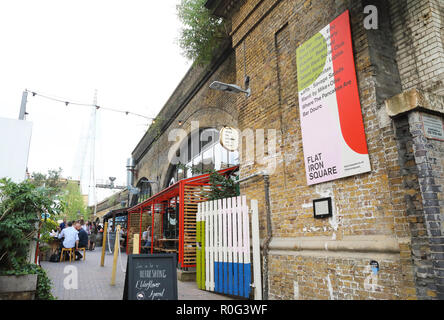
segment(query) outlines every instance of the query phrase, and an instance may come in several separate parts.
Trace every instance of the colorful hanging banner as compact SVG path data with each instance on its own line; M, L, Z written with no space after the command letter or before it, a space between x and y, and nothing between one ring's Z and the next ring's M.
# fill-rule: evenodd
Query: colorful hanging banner
M307 184L311 185L371 171L358 91L353 54L349 14L348 10L310 39L302 44L296 51L297 59L297 70L300 116Z

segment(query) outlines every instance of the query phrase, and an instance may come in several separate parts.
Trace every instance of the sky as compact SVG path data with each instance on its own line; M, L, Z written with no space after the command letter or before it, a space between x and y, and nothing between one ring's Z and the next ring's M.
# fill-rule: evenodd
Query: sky
M109 108L155 117L173 92L192 64L182 56L178 41L181 25L176 13L176 6L181 0L148 1L144 0L79 0L73 1L47 0L0 1L0 117L18 119L22 94L25 89L67 101L92 104L97 91L97 105ZM29 94L27 101L27 120L33 123L27 171L47 173L49 169L62 168L62 176L79 179L81 172L90 172L88 158L91 153L85 151L93 107L67 105ZM115 185L126 185L126 161L147 129L150 119L98 109L96 115L96 126L95 176L98 183L107 183L109 177L116 177ZM97 189L97 197L99 201L110 194L110 190Z

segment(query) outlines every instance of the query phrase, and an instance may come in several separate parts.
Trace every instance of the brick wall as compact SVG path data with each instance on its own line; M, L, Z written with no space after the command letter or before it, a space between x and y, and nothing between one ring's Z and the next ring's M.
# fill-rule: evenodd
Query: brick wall
M418 268L418 294L425 298L435 298L444 299L444 201L443 193L444 173L444 142L439 140L429 139L425 136L420 112L411 112L408 116L410 132L412 136L412 146L414 157L414 161L417 169L420 192L422 198L421 202L425 228L420 235L423 241L427 243L418 248L412 248L419 250L423 261L422 268Z
M393 124L381 106L383 99L398 92L401 87L387 89L381 80L389 81L400 76L395 72L379 73L377 69L390 64L390 60L395 54L394 50L384 57L375 57L376 36L363 28L363 4L359 1L248 1L233 13L233 25L232 40L236 55L237 83L246 75L250 76L252 95L248 100L243 95L237 98L240 129L275 129L277 133L276 160L277 168L270 176L271 227L273 236L270 245L268 279L271 299L416 299L416 292L411 259L411 241L409 223L406 214L407 206L398 157L397 143ZM372 170L372 172L313 186L307 186L305 175L299 117L297 87L296 48L347 9L350 9L352 35L361 105ZM266 226L263 182L257 180L242 184L241 193L259 200L261 239L265 237ZM313 218L312 199L332 196L334 211L332 218L319 220ZM241 160L241 178L265 169L259 158L249 163L244 156ZM377 260L381 268L377 278L372 278L369 266L370 260ZM384 40L388 47L392 41L390 33Z
M397 62L401 76L403 91L414 87L425 90L429 90L438 94L444 94L444 39L443 35L444 15L444 3L439 0L390 0L390 13L397 54Z
M275 129L277 142L273 151L254 143L253 161L247 158L245 143L243 145L240 170L241 178L268 169L269 188L261 175L241 183L241 193L259 201L260 235L263 244L270 232L273 237L263 247L268 265L263 274L271 299L431 299L442 298L443 256L443 193L443 142L427 140L419 127L418 110L401 113L392 120L383 105L385 100L407 89L416 87L439 93L442 72L443 6L439 0L360 0L237 0L231 12L233 52L226 53L215 67L204 70L192 67L159 115L174 116L176 120L163 124L157 139L150 130L132 153L137 160L135 182L142 177L158 181L153 187L154 193L165 187L169 165L168 154L173 142L167 140L170 130L181 127L190 133L191 121L198 120L201 127L238 126L240 130L265 130L265 144L273 139L268 129ZM353 48L362 113L372 172L307 187L300 129L297 83L296 48L348 8L350 12ZM250 77L251 96L229 94L207 89L212 80L242 85L246 74ZM312 199L331 197L333 202L333 217L328 219L313 219ZM369 4L376 4L381 14L379 30L366 30L363 25L364 7ZM381 269L375 276L370 269L371 260L377 260ZM266 191L269 195L269 220L267 214ZM180 127L177 120L185 123Z
M428 298L428 293L432 295L428 290L428 286L433 284L433 278L431 270L432 264L427 257L430 253L430 245L427 236L427 228L425 224L425 220L418 176L418 169L415 160L415 154L413 138L410 131L409 116L405 115L394 120L395 128L397 139L400 167L400 183L402 180L402 186L405 191L404 196L404 200L407 206L406 213L411 235L411 258L413 263L414 273L414 277L417 289L418 298L423 299Z

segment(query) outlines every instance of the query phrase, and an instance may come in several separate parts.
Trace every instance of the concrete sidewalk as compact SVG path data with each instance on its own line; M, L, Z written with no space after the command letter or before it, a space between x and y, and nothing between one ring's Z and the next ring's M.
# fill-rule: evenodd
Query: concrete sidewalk
M46 270L49 277L53 283L52 294L60 300L122 300L124 286L125 274L122 269L126 269L127 256L123 251L121 254L121 266L119 260L117 264L116 281L115 286L110 286L112 270L113 255L108 252L105 256L105 267L100 267L101 251L101 246L92 251L86 251L86 261L60 262L56 263L45 261L41 262L41 266ZM194 281L186 282L178 281L178 300L233 300L229 297L200 290ZM64 282L65 278L73 274L72 267L73 265L77 271L78 277L78 289L65 289Z

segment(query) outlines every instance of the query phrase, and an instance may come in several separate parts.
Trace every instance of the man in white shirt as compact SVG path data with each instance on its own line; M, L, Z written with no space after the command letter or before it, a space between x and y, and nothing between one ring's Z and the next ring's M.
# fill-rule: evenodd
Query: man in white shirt
M62 244L64 248L77 248L78 246L79 239L78 235L78 231L72 226L72 221L68 222L68 227L62 230L58 237L60 239L64 237L64 239Z

